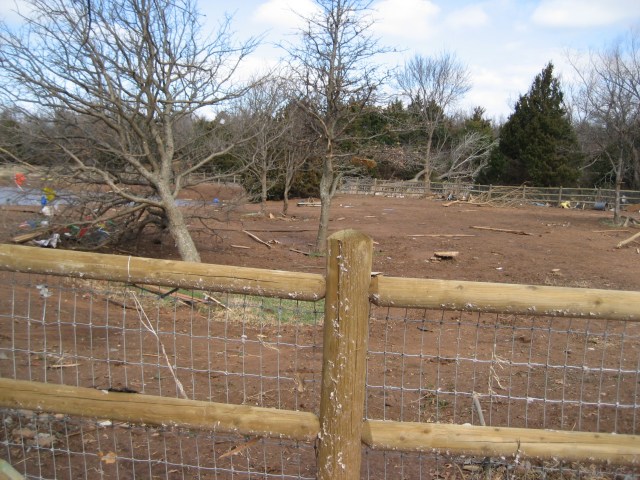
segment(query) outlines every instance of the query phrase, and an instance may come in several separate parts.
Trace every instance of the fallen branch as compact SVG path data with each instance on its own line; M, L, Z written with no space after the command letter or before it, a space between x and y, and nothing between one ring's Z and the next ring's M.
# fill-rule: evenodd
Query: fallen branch
M160 346L168 368L175 382L180 394L183 398L188 400L189 398L184 389L183 385L179 379L165 349L164 345L153 326L142 306L135 293L131 292L131 294L135 302L139 317L139 319L142 324L156 339Z
M475 235L471 234L413 234L407 236L412 237L443 237L447 238L460 237L475 237Z
M241 445L236 446L229 451L219 456L218 459L219 460L238 454L255 444L262 438L260 437L255 437Z
M452 259L458 256L460 252L456 251L438 251L433 253L436 258L445 259Z
M303 251L292 248L288 249L293 252L302 254L306 256L310 256L311 254L308 252Z
M616 248L620 248L634 241L638 238L640 237L640 232L637 233L626 239L617 244Z
M192 305L195 303L207 303L204 299L199 298L189 295L178 292L177 289L164 290L155 286L147 285L135 285L136 287L153 294L158 295L159 298L165 298L169 296L173 297L179 301L187 305Z
M250 249L251 247L241 245L237 245L231 244L230 246L234 248L245 249Z
M208 301L210 301L227 310L231 310L230 308L220 301L210 295L205 293L204 296L204 298Z
M473 229L501 232L514 234L521 235L525 235L530 236L534 234L522 231L508 229L494 228L492 227L474 226L469 227Z
M261 239L255 235L245 230L242 231L256 241L266 246L270 249L272 248L271 245Z

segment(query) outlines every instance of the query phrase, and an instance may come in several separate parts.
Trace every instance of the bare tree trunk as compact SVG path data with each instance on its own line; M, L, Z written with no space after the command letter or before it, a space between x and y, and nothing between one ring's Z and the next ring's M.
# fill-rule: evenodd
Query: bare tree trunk
M168 189L160 187L158 190L159 195L163 203L163 207L168 221L168 228L183 261L197 262L201 262L201 258L190 234L183 215L181 211L177 205Z
M616 176L615 194L614 213L614 224L620 224L620 214L621 194L620 192L623 179L624 163L624 158L622 152L619 155L618 163L615 168Z
M288 213L289 203L289 186L285 184L285 185L283 193L283 204L282 213L285 217Z
M614 216L614 224L619 224L621 223L620 208L620 204L621 196L620 192L621 188L621 184L618 180L616 183L615 192Z
M267 171L264 167L261 172L261 205L260 210L263 215L266 213L266 205L268 192L267 179Z
M636 189L640 189L640 151L632 146L633 169L633 184L632 188L638 190Z
M334 172L333 169L333 154L329 151L323 162L323 171L319 187L320 192L321 210L320 214L319 225L316 242L316 251L321 252L326 252L326 243L328 235L328 228L330 209L333 191Z

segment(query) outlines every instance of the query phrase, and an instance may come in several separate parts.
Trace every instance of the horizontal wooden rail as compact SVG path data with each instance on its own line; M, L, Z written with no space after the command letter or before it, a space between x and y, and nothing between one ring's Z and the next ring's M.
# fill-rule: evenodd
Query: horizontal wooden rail
M0 407L49 412L151 425L171 425L196 429L210 429L221 432L309 441L314 441L319 433L319 419L313 413L198 401L138 394L110 392L87 388L0 378ZM510 456L545 459L561 458L573 461L605 462L619 464L640 464L640 436L517 428L367 420L363 425L362 442L375 449L428 452L438 450L456 455L471 455L497 457Z
M45 274L90 279L106 280L218 291L225 292L314 301L323 298L325 294L325 282L324 275L240 267L155 259L131 256L123 256L0 244L0 270Z
M543 316L558 316L600 318L636 321L640 321L640 292L525 285L461 281L404 278L377 276L372 280L370 294L372 300L377 306L412 308L443 309L449 310L532 315Z
M518 428L509 427L505 428L464 425L425 423L377 421L370 420L365 422L362 438L363 442L373 448L388 450L429 452L435 449L457 454L496 457L521 457L547 459L555 458L571 461L582 461L624 464L640 464L640 436Z
M111 392L90 388L0 378L0 406L58 413L150 425L171 426L199 429L209 429L222 432L282 438L304 441L315 439L319 430L318 417L311 413L241 405L235 405L129 393Z

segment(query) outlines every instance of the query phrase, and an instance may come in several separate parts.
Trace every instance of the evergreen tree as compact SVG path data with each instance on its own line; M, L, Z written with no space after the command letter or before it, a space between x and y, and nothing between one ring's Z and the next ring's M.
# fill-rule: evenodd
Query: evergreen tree
M514 111L501 129L499 149L501 155L506 160L503 164L505 169L500 176L506 183L519 184L528 181L537 186L573 186L579 177L579 168L581 160L577 138L564 107L562 93L559 80L553 75L553 64L549 63L535 79L528 93L519 98Z

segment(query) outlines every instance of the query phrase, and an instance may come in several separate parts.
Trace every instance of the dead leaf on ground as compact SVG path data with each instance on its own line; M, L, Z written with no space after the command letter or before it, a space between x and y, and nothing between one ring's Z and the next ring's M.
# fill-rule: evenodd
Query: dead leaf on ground
M106 464L113 464L115 463L117 459L117 455L113 452L109 451L106 455L101 452L99 452L100 461Z

